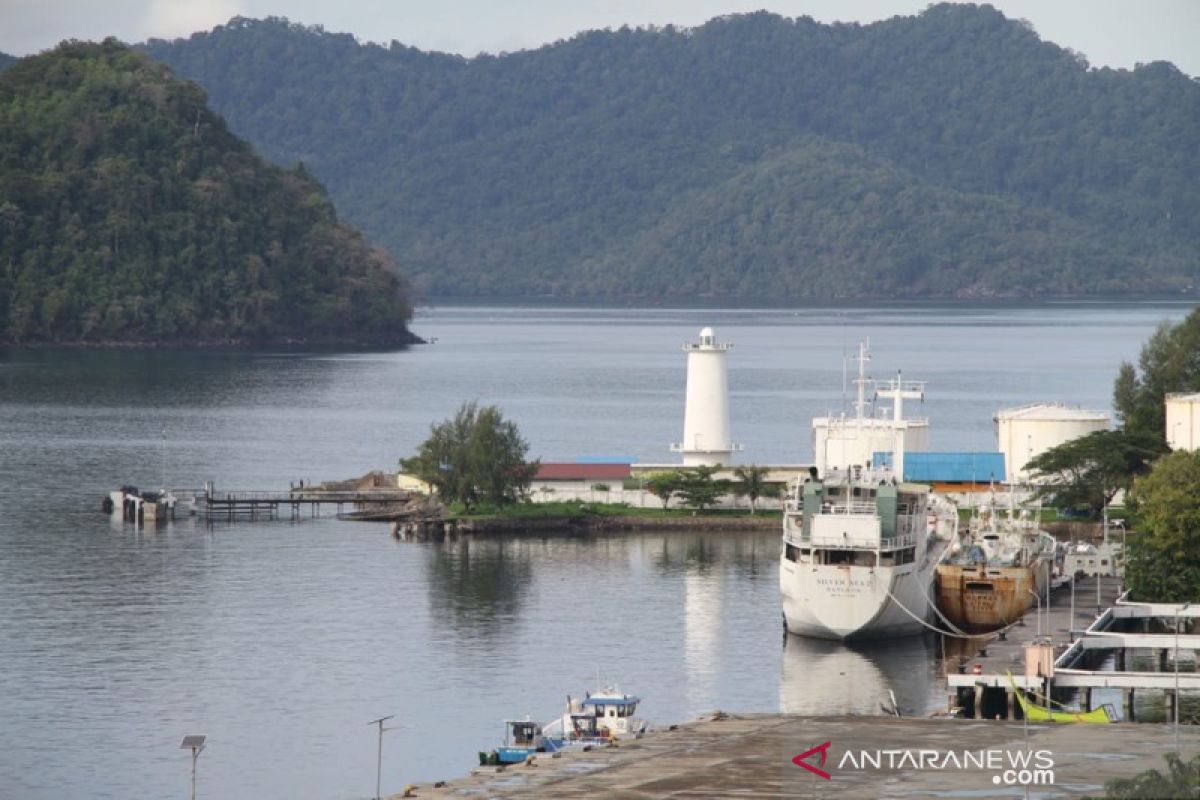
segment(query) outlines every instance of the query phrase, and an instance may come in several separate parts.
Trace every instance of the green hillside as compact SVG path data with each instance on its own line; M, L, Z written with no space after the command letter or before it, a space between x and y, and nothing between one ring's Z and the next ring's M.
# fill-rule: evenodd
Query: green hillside
M207 107L203 90L113 39L100 44L66 43L54 50L18 61L0 74L0 341L11 343L133 342L137 343L408 342L411 309L406 282L390 258L373 249L354 231L339 224L321 186L301 168L288 171L266 164Z
M718 18L696 29L670 28L591 32L532 51L470 59L418 51L395 42L385 47L277 19L240 19L182 41L150 41L147 51L202 83L233 127L279 164L304 162L325 182L342 212L390 250L429 292L440 295L627 297L719 296L777 300L805 297L1084 295L1194 291L1200 262L1200 85L1165 62L1130 71L1091 70L1080 56L1039 39L1032 30L989 7L943 5L871 25L826 25L764 13Z

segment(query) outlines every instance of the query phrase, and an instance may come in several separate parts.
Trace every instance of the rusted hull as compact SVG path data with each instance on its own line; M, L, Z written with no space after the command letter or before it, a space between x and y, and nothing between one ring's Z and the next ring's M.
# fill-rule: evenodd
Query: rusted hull
M986 632L1004 627L1021 618L1035 602L1034 593L1042 593L1047 577L1048 566L1044 560L1031 565L1018 567L986 567L943 564L937 567L935 587L937 605L942 614L956 626L968 632Z

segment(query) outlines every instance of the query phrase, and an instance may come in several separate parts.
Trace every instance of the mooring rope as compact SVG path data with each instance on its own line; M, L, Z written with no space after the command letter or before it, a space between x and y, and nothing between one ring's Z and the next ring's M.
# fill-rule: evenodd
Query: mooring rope
M885 588L885 592L890 599L903 611L916 621L927 628L942 635L956 638L969 639L976 639L991 635L992 634L971 635L946 631L931 624L910 610L897 598L892 594L889 588Z

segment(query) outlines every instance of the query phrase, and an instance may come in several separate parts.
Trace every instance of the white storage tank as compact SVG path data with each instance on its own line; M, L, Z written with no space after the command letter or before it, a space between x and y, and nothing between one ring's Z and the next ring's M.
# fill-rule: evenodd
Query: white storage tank
M1172 450L1195 450L1200 448L1200 393L1168 393L1165 400L1166 434L1167 443Z
M1029 480L1025 468L1029 461L1047 450L1082 436L1109 428L1110 420L1108 413L1069 407L1060 403L1042 403L998 411L995 420L997 424L998 448L1005 458L1007 483L1020 483Z

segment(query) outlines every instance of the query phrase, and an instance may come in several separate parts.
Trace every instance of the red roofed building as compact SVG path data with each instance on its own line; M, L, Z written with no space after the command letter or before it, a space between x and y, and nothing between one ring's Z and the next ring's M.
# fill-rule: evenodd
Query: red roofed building
M534 481L613 481L620 482L629 477L631 473L631 464L604 463L544 462L540 466Z
M631 465L627 463L587 463L565 462L542 462L530 486L530 494L535 499L573 499L600 500L605 498L593 496L595 492L592 487L602 485L617 493L621 492L624 482L631 475Z

